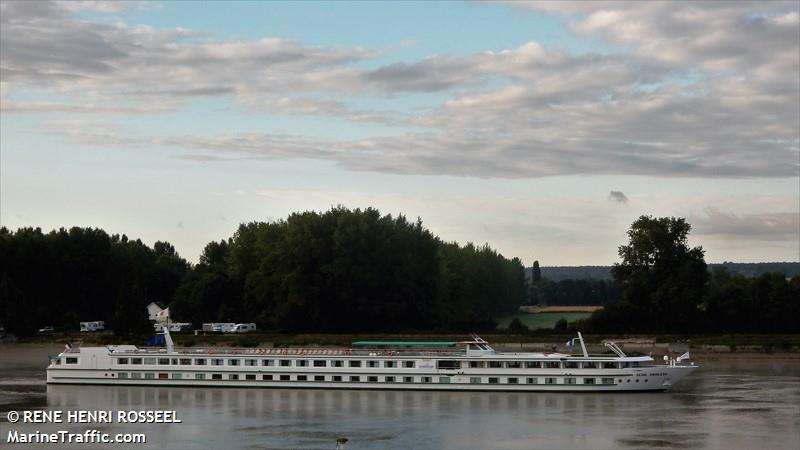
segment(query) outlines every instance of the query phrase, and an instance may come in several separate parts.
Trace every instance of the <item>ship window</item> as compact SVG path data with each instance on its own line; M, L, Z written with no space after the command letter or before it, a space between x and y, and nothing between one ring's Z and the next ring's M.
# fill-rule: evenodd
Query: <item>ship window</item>
M564 383L570 385L572 385L576 384L576 378L568 377L564 379Z
M612 378L602 378L601 380L602 384L607 385L613 385L614 383L614 379Z
M409 376L405 376L407 377L403 377L403 382L406 383L412 383L414 382L414 378Z
M145 379L153 379L155 378L155 374L153 373L145 373Z
M288 375L280 375L280 381L290 381L290 376Z
M182 379L182 374L180 373L172 373L171 379Z
M158 373L158 379L168 379L168 373Z
M269 359L266 359L262 360L262 366L274 366L274 360Z
M583 384L592 385L596 384L595 383L595 379L593 378L584 378L583 380Z
M124 372L120 372L122 373L118 373L118 378L119 378L123 379L128 378L128 373Z
M367 379L368 382L378 382L378 377L376 376L368 376Z
M432 381L432 377L421 377L421 382L424 383L431 383Z
M415 361L404 361L403 363L403 367L406 368L414 368L415 366Z
M178 358L172 358L171 360L171 364L174 365L178 365Z
M190 358L181 358L180 361L180 365L191 365L192 361Z
M615 362L603 362L603 368L606 369L612 369L617 368L617 366Z
M222 374L212 374L212 380L222 380Z
M295 363L296 367L307 367L308 365L308 361L306 360L296 360Z
M367 361L367 367L374 368L379 367L379 361L378 361L371 360Z
M557 384L557 378L552 377L549 377L545 378L545 384Z
M118 358L118 359L117 363L121 365L127 365L129 361L129 359L127 358Z
M481 382L481 377L470 377L470 383L475 384L480 384Z
M488 383L492 384L496 384L499 383L499 378L497 377L489 377L488 379Z
M257 366L258 362L258 360L254 359L245 359L245 366L251 366L249 367Z
M488 363L490 368L502 368L502 362L498 361L489 361Z
M525 367L528 368L541 368L541 362L539 361L526 361L525 363Z
M291 360L280 360L280 366L284 367L288 367L291 366Z
M333 377L332 375L332 381L337 382L341 382L342 380L342 376L338 375L334 375Z
M444 377L439 377L438 382L441 383L445 384L449 384L451 380L450 377L442 376Z
M343 367L344 365L344 361L340 360L335 360L333 361L332 362L332 367Z
M130 378L135 379L141 379L141 373L136 372L132 372L130 375Z
M437 369L459 369L461 366L460 361L454 360L440 360L438 361L437 362Z
M632 364L633 367L640 367L640 362L638 361L634 361Z
M512 377L513 378L508 378L507 381L508 384L518 384L518 378Z
M206 359L200 358L202 359L196 359L195 361L195 365L199 365L202 366L206 365Z
M170 364L169 359L170 358L158 358L158 364L161 365L168 365Z
M397 379L393 376L386 376L385 378L385 382L390 383L394 383L396 380Z
M397 366L397 362L395 361L385 361L384 363L384 367L389 368L396 368Z
M327 365L327 361L323 360L314 360L313 364L315 368L316 367L326 367Z
M205 378L205 374L200 373L196 373L195 376L195 380L204 380Z
M575 369L577 369L579 366L578 362L574 361L565 361L564 364L564 368Z
M239 380L239 375L237 374L229 374L228 377L229 380Z
M78 358L76 357L67 357L65 363L66 364L78 364Z
M142 363L142 358L131 358L131 364L134 365L141 365Z
M325 381L325 376L321 375L318 375L314 376L314 381Z
M271 374L266 374L262 375L262 380L267 381L272 381L273 379L273 375Z
M484 362L480 361L470 361L469 363L469 367L472 368L483 368L484 366Z
M636 379L635 382L638 383L641 381L638 379Z
M216 358L211 360L211 365L215 366L219 366L223 365L224 362L223 359L218 359Z
M596 369L597 367L597 363L595 362L584 362L582 365L583 368L588 369Z
M256 375L254 374L246 374L245 377L246 380L256 380Z
M526 378L526 383L529 384L537 384L538 381L537 378L533 377L530 377Z
M241 361L238 359L229 359L228 361L228 365L231 366L239 366Z
M153 365L156 363L156 359L154 358L145 358L144 357L143 362L145 365Z
M521 362L517 361L509 361L507 362L506 363L506 367L509 368L521 368Z
M352 382L358 382L360 381L360 377L358 376L350 376L349 379Z
M354 360L350 360L349 363L349 367L361 367L361 361Z
M545 368L560 368L560 362L554 361L547 361L549 362L545 362Z
M307 381L307 375L298 375L297 377L297 381Z

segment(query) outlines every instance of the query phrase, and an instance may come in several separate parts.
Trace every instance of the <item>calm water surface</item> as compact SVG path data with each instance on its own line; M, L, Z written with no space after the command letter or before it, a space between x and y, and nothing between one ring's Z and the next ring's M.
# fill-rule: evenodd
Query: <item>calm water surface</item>
M800 358L727 357L698 359L701 368L666 393L597 394L352 391L96 386L47 386L44 382L47 354L60 352L61 346L0 345L0 448L38 448L33 445L7 446L6 439L9 427L23 432L69 430L80 432L90 428L112 433L126 432L147 433L147 443L136 448L229 448L233 449L334 448L337 436L349 437L348 449L375 448L424 448L461 449L484 448L520 449L537 448L615 448L800 449ZM28 409L71 410L137 410L160 409L176 410L184 423L167 425L10 425L6 420L7 411Z

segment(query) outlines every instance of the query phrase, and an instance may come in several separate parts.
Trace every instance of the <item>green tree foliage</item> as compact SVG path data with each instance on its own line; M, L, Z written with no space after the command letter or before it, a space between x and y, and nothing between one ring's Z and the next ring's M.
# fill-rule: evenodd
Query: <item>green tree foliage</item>
M627 331L663 331L678 332L695 330L699 327L700 307L703 302L708 273L704 259L704 252L701 247L689 248L688 237L691 227L682 218L654 218L650 216L642 216L632 224L628 232L629 244L618 247L621 262L614 265L612 271L615 281L622 291L622 302L610 305L594 315L589 323L594 328L608 331L623 324Z
M131 241L125 236L109 235L101 229L72 227L44 233L38 228L21 228L16 231L0 228L0 320L8 330L19 335L28 335L38 328L47 325L77 330L80 321L103 320L113 324L117 311L128 310L144 316L144 308L149 300L168 301L189 269L189 265L178 255L170 244L159 242L151 249L139 240ZM145 294L134 296L120 296L120 287L128 286L126 280L138 280L138 285ZM124 302L137 302L130 305Z
M421 221L409 222L402 216L381 215L376 209L354 210L338 207L324 213L310 212L296 213L279 222L242 224L229 241L209 244L194 271L185 280L176 293L173 312L179 317L198 322L235 317L239 320L252 320L264 326L288 331L339 332L451 329L478 330L495 327L491 317L515 311L526 296L524 270L519 259L508 260L487 246L480 247L442 242L423 227Z
M721 332L780 333L800 333L800 275L796 275L789 281L783 273L766 273L754 278L749 278L742 275L731 275L727 269L720 267L713 271L708 294L704 307L705 331Z

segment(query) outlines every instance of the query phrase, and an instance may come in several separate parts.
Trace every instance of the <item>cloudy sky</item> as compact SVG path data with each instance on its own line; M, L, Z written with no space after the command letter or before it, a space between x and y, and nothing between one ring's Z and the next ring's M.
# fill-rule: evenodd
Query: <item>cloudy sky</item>
M240 222L277 220L295 211L374 206L384 212L422 218L427 227L447 241L488 243L507 256L549 265L611 264L631 222L643 214L686 217L694 227L692 242L705 247L707 262L800 260L800 19L798 2L638 2L342 3L38 2L2 1L0 55L0 222L7 227L95 226L148 241L170 240L182 255L195 262L205 243L231 236Z

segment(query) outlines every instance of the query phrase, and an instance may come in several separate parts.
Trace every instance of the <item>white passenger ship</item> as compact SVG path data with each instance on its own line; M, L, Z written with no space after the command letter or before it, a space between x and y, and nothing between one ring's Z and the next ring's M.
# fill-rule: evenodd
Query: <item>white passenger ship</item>
M165 329L166 349L143 349L130 345L71 348L52 358L47 370L47 382L54 384L103 384L171 386L224 386L278 388L449 390L510 391L631 391L666 390L698 367L685 364L679 358L657 363L650 356L627 356L614 342L605 343L611 354L588 355L581 333L574 341L579 341L582 354L497 352L484 340L474 334L471 340L462 342L394 342L372 341L355 342L350 349L289 348L285 349L175 349L169 331Z

